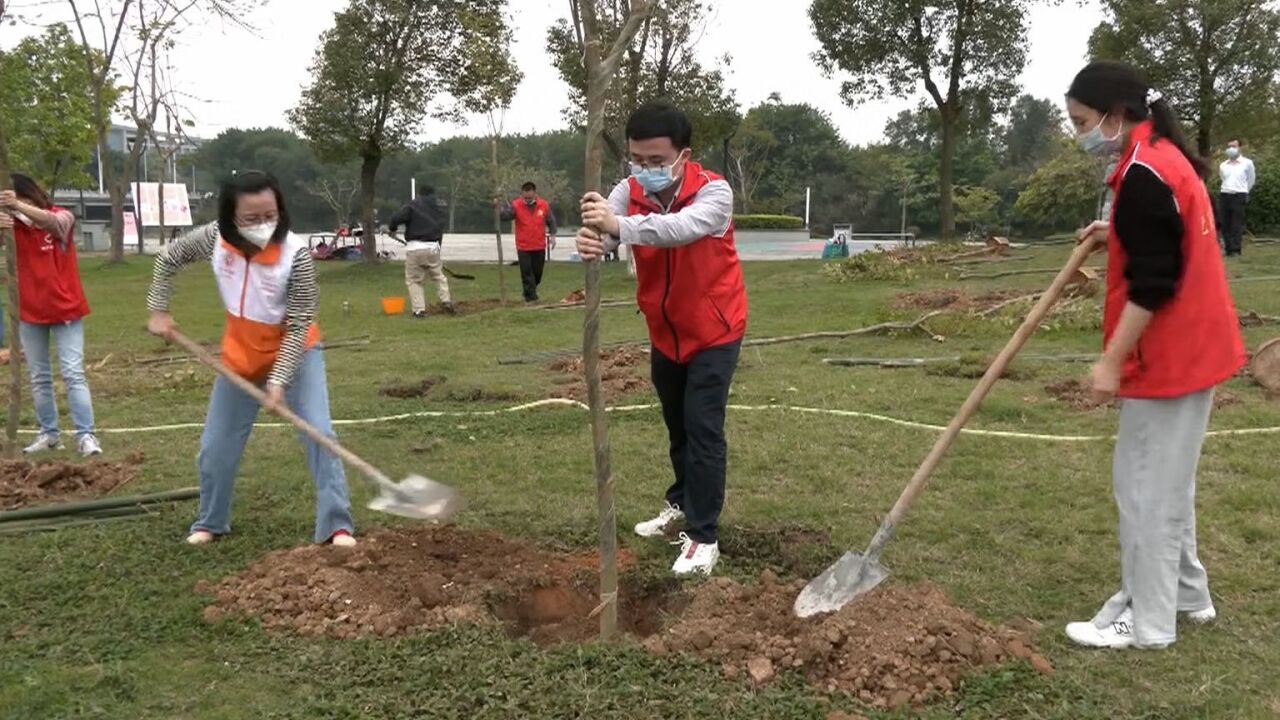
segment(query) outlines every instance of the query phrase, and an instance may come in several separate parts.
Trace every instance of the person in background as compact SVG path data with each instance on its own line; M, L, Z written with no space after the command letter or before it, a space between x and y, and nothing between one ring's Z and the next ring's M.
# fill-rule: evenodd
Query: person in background
M1226 151L1227 159L1220 166L1221 185L1219 198L1224 250L1227 257L1242 255L1243 235L1245 230L1246 210L1250 193L1256 183L1256 169L1252 160L1242 155L1242 142L1233 139L1228 144Z
M451 299L449 284L443 270L442 254L443 220L439 202L432 187L425 184L420 187L418 196L395 213L388 221L388 232L395 239L398 228L405 227L404 242L406 246L405 281L410 295L413 317L419 319L427 318L427 308L423 283L429 275L436 286L438 298L448 314L457 314Z
M1094 244L1100 235L1109 254L1103 326L1104 355L1091 374L1094 401L1122 400L1112 473L1121 548L1121 587L1090 621L1068 624L1065 634L1079 646L1113 648L1163 648L1175 641L1178 612L1199 623L1216 618L1205 569L1198 558L1195 512L1196 472L1217 385L1234 376L1247 359L1216 235L1211 200L1203 180L1208 167L1190 151L1176 115L1165 100L1131 65L1113 62L1096 62L1085 67L1072 81L1066 108L1084 149L1097 156L1119 158L1109 182L1115 197L1110 223L1101 220L1080 231L1079 240Z
M692 125L684 112L665 104L647 104L631 115L625 127L632 166L631 177L619 183L607 198L591 192L582 199L582 226L577 235L577 250L584 261L597 262L621 244L630 247L637 267L637 302L646 319L651 340L651 377L661 403L675 480L666 493L666 505L654 519L635 525L635 532L642 537L662 537L668 525L685 519L686 531L680 534L680 552L671 570L678 575L711 573L719 559L718 526L725 496L727 451L724 427L728 397L747 323L748 300L733 235L733 193L727 181L691 160Z
M148 298L148 332L166 339L176 327L170 311L174 280L181 268L196 262L210 262L227 316L222 343L222 360L230 370L265 387L270 412L286 403L301 419L333 437L324 356L315 317L319 301L315 268L305 240L290 232L290 219L278 181L260 170L239 173L222 184L217 221L194 230L157 254ZM186 540L191 545L206 544L230 532L230 515L235 477L261 405L221 375L214 382L197 460L200 489L200 510ZM299 433L316 490L315 542L346 546L356 545L344 468L339 459L305 435Z
M91 394L85 372L83 319L91 312L81 284L73 235L75 218L69 211L53 205L47 193L32 178L19 174L12 174L13 190L0 193L0 227L11 228L14 234L19 288L20 342L28 364L39 434L23 451L29 455L61 447L61 435L52 375L50 342L55 343L76 439L76 450L84 457L102 454L102 448L96 436Z
M509 203L495 197L495 206L500 209L502 221L512 221L523 288L523 298L526 303L536 302L548 251L554 248L557 226L554 214L545 200L538 196L535 182L525 182L522 186L521 198Z

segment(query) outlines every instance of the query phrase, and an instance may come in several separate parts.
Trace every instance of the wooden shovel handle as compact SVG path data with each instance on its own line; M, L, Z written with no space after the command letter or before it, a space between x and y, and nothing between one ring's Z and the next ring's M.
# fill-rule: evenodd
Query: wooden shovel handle
M281 404L272 410L314 441L353 467L380 483L391 484L390 478L376 468L342 446L335 440L298 416L285 404ZM268 402L267 394L255 384L232 371L228 368L202 346L175 330L168 332L168 339L189 352L203 363L209 366L265 407Z
M982 377L919 467L885 519L867 551L867 555L878 556L880 550L892 535L894 527L902 520L915 500L926 486L928 480L967 422L978 409L991 389L1060 297L1063 291L1094 250L1094 239L1090 238L1078 245L1064 266Z

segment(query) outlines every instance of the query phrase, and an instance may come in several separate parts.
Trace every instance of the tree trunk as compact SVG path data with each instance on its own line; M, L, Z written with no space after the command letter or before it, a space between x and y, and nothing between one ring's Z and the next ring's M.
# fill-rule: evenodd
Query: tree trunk
M10 387L6 428L6 455L17 458L20 450L17 436L21 399L21 348L19 336L19 295L15 240L12 230L4 230L0 235L0 242L4 245L6 264L7 297L8 344L10 352ZM7 141L4 128L0 126L0 191L12 189L10 171L8 162Z
M502 238L501 213L496 203L493 210L494 216L494 224L498 263L498 278L501 304L505 306L507 302L507 291L505 281L505 262ZM498 157L498 141L496 135L491 138L491 164L492 178L495 198L502 197L502 189L500 185Z
M159 241L160 246L165 245L166 233L164 198L164 179L162 174L158 187L158 219Z
M381 159L381 152L366 152L362 157L360 185L361 203L361 224L363 229L362 244L362 253L366 262L375 262L377 258L377 229L374 223L374 208L376 193L376 175Z
M110 257L110 263L124 263L124 212L125 192L122 178L116 177L112 173L106 181L111 206ZM135 206L136 226L141 234L141 219Z
M954 197L953 192L954 165L959 121L958 114L952 110L944 107L941 112L942 126L942 151L939 181L940 200L939 204L940 220L940 237L945 240L954 238L955 232Z

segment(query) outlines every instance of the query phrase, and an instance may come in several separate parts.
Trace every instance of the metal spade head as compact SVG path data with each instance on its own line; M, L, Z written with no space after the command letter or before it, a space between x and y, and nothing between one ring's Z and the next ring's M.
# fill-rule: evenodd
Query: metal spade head
M834 612L840 609L856 597L871 590L888 577L889 572L876 557L869 558L858 552L848 552L804 588L794 603L794 612L798 617L805 618L822 613Z
M373 510L419 520L425 520L439 523L449 520L461 510L464 504L461 496L454 488L418 475L410 475L398 483L380 484L381 490L378 496L369 502L367 507Z

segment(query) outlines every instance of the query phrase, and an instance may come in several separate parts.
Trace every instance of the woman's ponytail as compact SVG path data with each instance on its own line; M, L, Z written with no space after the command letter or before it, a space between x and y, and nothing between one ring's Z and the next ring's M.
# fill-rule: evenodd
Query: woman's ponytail
M1153 137L1166 139L1177 147L1192 165L1199 176L1203 179L1207 179L1210 174L1209 164L1202 158L1192 151L1178 117L1167 101L1162 98L1150 103L1149 110L1154 128L1154 133Z

